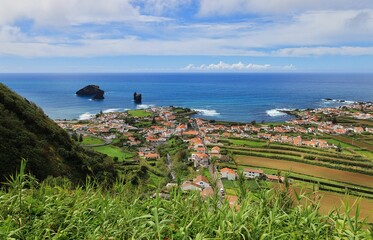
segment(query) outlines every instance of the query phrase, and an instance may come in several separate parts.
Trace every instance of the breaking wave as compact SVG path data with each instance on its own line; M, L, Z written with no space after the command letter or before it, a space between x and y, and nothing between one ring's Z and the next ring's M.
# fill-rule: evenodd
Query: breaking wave
M323 98L325 99L322 99L323 102L328 103L337 103L348 104L352 104L356 102L354 101L339 99Z
M95 115L96 114L92 114L88 112L81 114L78 119L79 120L88 120L94 117Z
M106 113L117 112L121 110L118 108L109 108L111 109L107 109L102 112L104 113Z
M196 111L203 116L217 116L221 114L216 111L216 110L200 109L194 109L192 110Z
M282 111L290 111L295 109L291 109L283 108L281 109L271 109L266 111L267 115L271 116L272 117L284 116L288 114Z
M156 106L153 104L140 104L139 106L138 104L136 108L139 109L146 109Z

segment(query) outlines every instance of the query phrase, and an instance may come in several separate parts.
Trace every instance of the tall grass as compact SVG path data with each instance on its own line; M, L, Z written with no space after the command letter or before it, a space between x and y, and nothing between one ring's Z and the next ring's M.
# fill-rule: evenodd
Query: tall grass
M0 190L0 239L337 239L341 238L354 239L372 239L372 230L364 227L364 223L360 222L358 209L354 218L349 217L350 206L346 206L344 213L331 212L327 217L319 214L317 201L307 205L291 204L301 201L307 196L297 195L290 199L287 189L264 190L254 194L250 192L241 195L241 203L239 208L231 207L225 202L220 203L220 199L218 195L212 198L203 199L196 193L185 194L176 189L171 192L170 201L158 197L150 198L141 194L141 188L135 188L124 181L118 180L110 189L106 189L92 179L87 179L85 186L72 187L67 180L59 181L53 179L40 183L24 172L25 167L21 167L19 174L10 179L7 185Z

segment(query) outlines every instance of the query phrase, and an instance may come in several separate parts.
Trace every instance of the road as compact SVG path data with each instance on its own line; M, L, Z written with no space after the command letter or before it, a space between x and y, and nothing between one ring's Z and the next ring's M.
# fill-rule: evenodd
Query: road
M212 175L213 181L216 181L217 187L218 192L219 190L219 195L222 196L222 194L220 190L221 189L225 190L224 189L224 186L221 180L220 174L217 170L217 168L214 164L210 164L209 166L209 170L211 177Z
M212 164L209 158L209 164L208 166L211 177L212 175L213 181L216 181L217 187L216 192L217 190L219 195L222 199L224 197L224 193L223 195L224 190L224 186L221 180L220 174L217 170L217 168L215 164L213 162ZM204 146L207 150L207 147L204 142L204 138L202 134L200 134L199 126L198 125L195 119L194 119L192 123L193 128L197 130L199 134L199 136L202 140ZM223 189L223 192L219 190ZM207 151L206 153L208 154Z
M172 178L172 180L175 180L176 179L176 175L174 171L172 171L172 162L171 158L169 154L167 154L167 156L168 168Z

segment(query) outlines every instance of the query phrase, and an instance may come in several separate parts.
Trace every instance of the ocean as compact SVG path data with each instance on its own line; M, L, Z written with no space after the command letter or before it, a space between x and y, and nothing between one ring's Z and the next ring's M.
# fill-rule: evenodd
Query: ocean
M254 120L258 122L264 121L268 122L285 121L290 117L278 110L283 109L303 109L307 108L332 107L348 103L352 101L373 101L373 74L302 74L294 73L290 74L260 73L131 73L125 74L0 74L0 81L24 97L40 106L48 116L54 119L86 119L99 112L122 111L130 109L145 108L152 106L176 106L192 108L199 112L198 117L217 120L230 121L250 122ZM75 92L89 84L99 85L105 92L105 99L101 101L92 101L89 97L76 97ZM142 105L136 105L133 101L133 92L142 93ZM326 101L325 98L348 101L343 103L335 101Z

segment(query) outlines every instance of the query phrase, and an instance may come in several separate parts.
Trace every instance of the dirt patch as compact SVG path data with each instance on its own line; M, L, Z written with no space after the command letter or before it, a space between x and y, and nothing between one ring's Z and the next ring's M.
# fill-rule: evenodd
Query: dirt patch
M300 192L305 193L309 199L319 199L320 203L320 207L319 212L326 215L333 210L338 210L339 213L344 213L347 205L350 206L351 211L350 212L351 217L355 216L357 205L360 209L359 219L363 221L366 217L368 223L373 223L373 199L360 198L353 196L349 196L341 194L323 191L318 191L313 194L311 189L302 189L302 190L298 187L294 187L294 190L299 194ZM300 204L307 204L308 201L304 199Z

